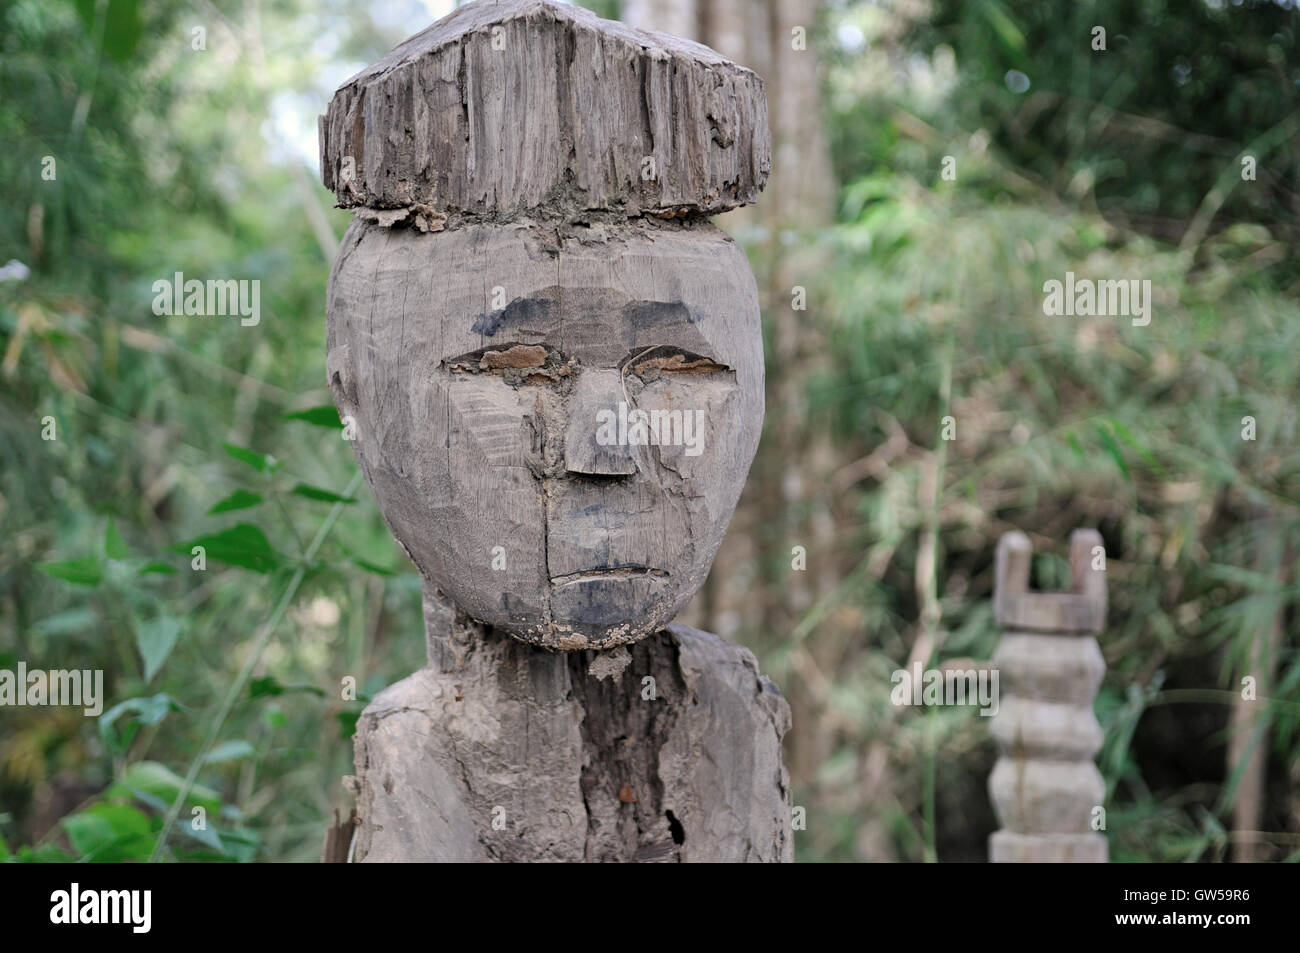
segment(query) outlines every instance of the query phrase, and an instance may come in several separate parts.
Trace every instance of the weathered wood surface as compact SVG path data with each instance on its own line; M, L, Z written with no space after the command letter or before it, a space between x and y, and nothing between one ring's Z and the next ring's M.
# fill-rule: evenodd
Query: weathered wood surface
M351 852L356 838L358 822L355 809L351 810L346 820L340 819L340 813L336 808L334 812L333 823L327 830L322 846L321 863L347 863L352 861Z
M1039 631L1007 631L991 661L1000 674L1001 702L990 726L1000 754L989 780L989 790L1001 827L990 839L990 859L994 862L1106 862L1108 841L1092 827L1095 808L1104 806L1105 783L1093 760L1104 739L1092 705L1106 666L1093 632L1104 623L1106 604L1105 570L1092 570L1092 548L1102 545L1099 533L1077 529L1070 539L1071 593L1036 593L1028 591L1032 545L1022 532L1006 533L999 541L996 558L995 615L1000 625L1009 628L1032 628Z
M322 179L355 214L333 269L327 301L329 384L369 484L390 527L425 579L430 666L386 690L367 707L356 732L358 824L352 857L359 860L783 861L791 859L789 786L779 750L790 710L747 651L670 621L703 583L743 485L763 424L763 361L757 291L742 250L702 216L754 200L770 164L763 92L757 77L699 45L647 34L542 0L479 1L412 38L339 90L321 124Z
M356 454L388 523L422 573L474 618L551 649L598 648L634 641L668 623L702 585L732 513L759 440L763 411L761 332L755 284L741 248L712 226L643 223L564 237L537 227L470 227L432 235L357 220L350 226L332 276L328 301L330 382L341 414L356 421ZM620 414L620 406L661 416L660 445L599 447L598 413ZM486 366L514 347L547 368L503 369ZM500 288L500 308L492 308L493 288Z
M578 6L539 0L481 0L463 7L408 40L342 86L320 124L322 177L343 207L367 206L376 209L426 209L434 216L505 222L523 213L559 220L589 219L593 211L669 216L710 215L754 201L770 170L770 145L762 83L756 74L691 41L635 29L600 18ZM654 159L653 175L646 176L646 157Z
M1028 589L1032 548L1024 534L1008 534L998 546L996 571L999 582L995 595L995 622L1004 629L1053 632L1098 633L1105 627L1106 597L1104 574L1090 571L1091 547L1101 543L1095 532L1085 538L1077 533L1072 538L1070 558L1073 585L1070 592L1035 593Z
M356 861L623 861L627 862L790 861L792 853L788 778L781 761L780 740L789 726L789 708L770 681L759 674L752 654L706 633L673 624L634 646L607 652L544 653L472 622L432 594L426 598L430 666L387 689L371 702L357 725L355 791L361 820L354 849Z

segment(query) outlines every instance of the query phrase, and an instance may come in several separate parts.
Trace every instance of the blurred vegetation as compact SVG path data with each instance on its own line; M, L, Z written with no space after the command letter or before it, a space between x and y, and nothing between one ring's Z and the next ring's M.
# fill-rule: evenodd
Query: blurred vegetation
M1294 233L1300 202L1295 10L1281 4L1002 4L992 2L843 6L825 32L844 41L830 64L826 98L841 189L840 224L822 240L828 257L811 310L824 316L827 360L809 382L813 420L824 420L842 457L834 478L844 583L799 627L805 644L770 633L767 663L782 686L826 680L816 750L833 752L797 795L843 822L810 828L802 857L983 859L993 821L984 787L995 755L983 720L972 711L890 709L888 674L906 661L929 595L917 580L933 576L937 666L988 659L999 636L991 621L992 551L1001 532L1021 528L1035 540L1037 583L1064 586L1066 540L1075 526L1098 527L1107 546L1111 625L1100 639L1109 669L1096 707L1107 737L1099 762L1107 782L1111 856L1115 861L1225 859L1239 772L1226 766L1226 727L1250 650L1278 617L1284 629L1258 742L1270 752L1263 802L1264 857L1300 858L1300 665L1294 544L1300 537L1300 459L1296 446L1300 330ZM1151 325L1134 328L1126 318L1043 317L1043 281L1077 276L1151 279L1156 298ZM1258 155L1258 180L1242 181L1240 154ZM1093 24L1107 26L1108 51L1090 49ZM940 418L955 417L957 440L939 440ZM871 763L873 744L889 753L885 772ZM1242 440L1244 416L1257 420L1257 440ZM942 177L945 156L955 161L955 181Z
M1096 525L1106 539L1111 607L1102 646L1109 668L1098 703L1114 860L1214 860L1226 858L1237 781L1224 754L1227 722L1245 660L1275 618L1284 622L1259 740L1270 751L1262 821L1272 859L1300 857L1300 666L1294 545L1300 538L1300 458L1296 449L1300 306L1296 301L1300 171L1294 5L1277 3L965 3L831 4L817 34L826 69L822 100L840 192L836 226L806 239L826 263L804 282L826 355L807 369L808 428L822 428L835 449L836 553L841 583L786 633L747 619L736 632L781 686L809 695L818 717L797 720L787 744L818 755L795 785L810 822L796 842L800 860L982 859L993 820L984 786L994 759L986 722L971 709L891 709L889 673L904 662L924 618L938 664L989 659L998 636L991 619L992 551L1000 532L1018 527L1035 539L1037 584L1063 585L1069 530ZM0 286L0 667L105 669L105 715L87 720L78 709L7 709L0 713L0 854L18 859L148 859L166 822L176 822L160 855L180 859L313 861L351 765L350 731L368 696L423 664L418 579L391 539L326 411L323 294L333 246L346 223L285 131L288 104L322 106L338 82L429 21L415 4L404 22L377 22L366 5L290 0L149 5L130 0L0 0L0 264L16 258L32 273ZM1113 318L1044 318L1041 284L1070 270L1081 276L1150 278L1157 296L1148 328ZM153 315L151 284L176 272L262 280L262 322ZM781 599L791 550L776 521L751 520L764 599ZM756 241L750 259L762 276L781 248ZM191 572L191 544L208 546L207 572ZM1093 24L1107 26L1108 51L1088 48ZM1241 180L1240 155L1257 155L1258 179ZM955 417L957 440L938 439L943 416ZM1257 440L1241 440L1242 417L1257 419ZM344 677L357 679L356 699L340 699ZM42 440L44 417L56 419L57 441ZM955 181L940 176L944 156L955 158Z
M104 668L107 710L97 723L70 709L5 709L0 751L0 832L20 857L145 858L192 765L203 762L168 849L180 858L313 860L351 764L350 731L367 695L420 664L419 586L370 502L330 502L356 485L357 467L334 419L290 415L330 403L323 370L323 294L333 245L347 220L281 137L275 118L282 97L300 94L322 103L353 61L358 67L400 39L346 4L167 7L165 12L118 0L92 8L33 0L3 6L0 63L3 85L0 262L16 257L33 271L27 281L0 283L0 426L4 450L0 496L0 666ZM237 317L154 316L152 283L176 273L261 279L261 322L244 328ZM210 561L203 574L191 571L190 543L204 541ZM205 744L232 685L240 689L212 744ZM192 806L208 810L207 833L190 825ZM341 701L343 677L357 679L356 701ZM57 421L57 441L40 439L45 416ZM45 155L55 156L55 180L40 178ZM206 26L205 49L193 49L198 24ZM331 524L318 549L307 552L327 520Z

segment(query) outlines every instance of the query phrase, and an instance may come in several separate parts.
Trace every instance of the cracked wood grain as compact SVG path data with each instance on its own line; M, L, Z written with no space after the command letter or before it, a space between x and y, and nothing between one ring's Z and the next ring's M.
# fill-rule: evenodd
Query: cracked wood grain
M464 220L504 222L521 215L573 220L604 212L625 216L698 217L754 202L770 171L771 152L762 82L756 74L695 43L601 19L581 7L542 0L481 0L467 5L402 44L339 88L319 126L322 178L342 207L393 210L422 208L424 230L450 228Z
M594 672L603 655L592 652L545 653L475 623L434 594L426 595L430 665L378 695L361 718L355 737L357 776L352 782L360 816L354 859L365 862L433 861L774 862L791 860L789 781L781 760L781 739L789 727L789 708L773 684L759 673L752 654L706 633L674 624L626 650L631 655L618 682Z

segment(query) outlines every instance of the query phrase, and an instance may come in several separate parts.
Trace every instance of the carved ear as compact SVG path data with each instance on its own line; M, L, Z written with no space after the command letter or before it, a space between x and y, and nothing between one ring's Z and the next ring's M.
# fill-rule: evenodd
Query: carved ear
M347 414L356 408L356 389L355 378L348 345L340 345L330 349L327 355L327 376L330 389L341 413Z

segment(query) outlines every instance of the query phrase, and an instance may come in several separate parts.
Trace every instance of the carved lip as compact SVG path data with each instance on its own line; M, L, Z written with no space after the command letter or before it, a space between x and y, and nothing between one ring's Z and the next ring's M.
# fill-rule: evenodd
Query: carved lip
M643 566L622 566L614 568L594 568L550 577L553 586L564 586L582 582L640 578L647 577L666 578L669 574L666 570Z

